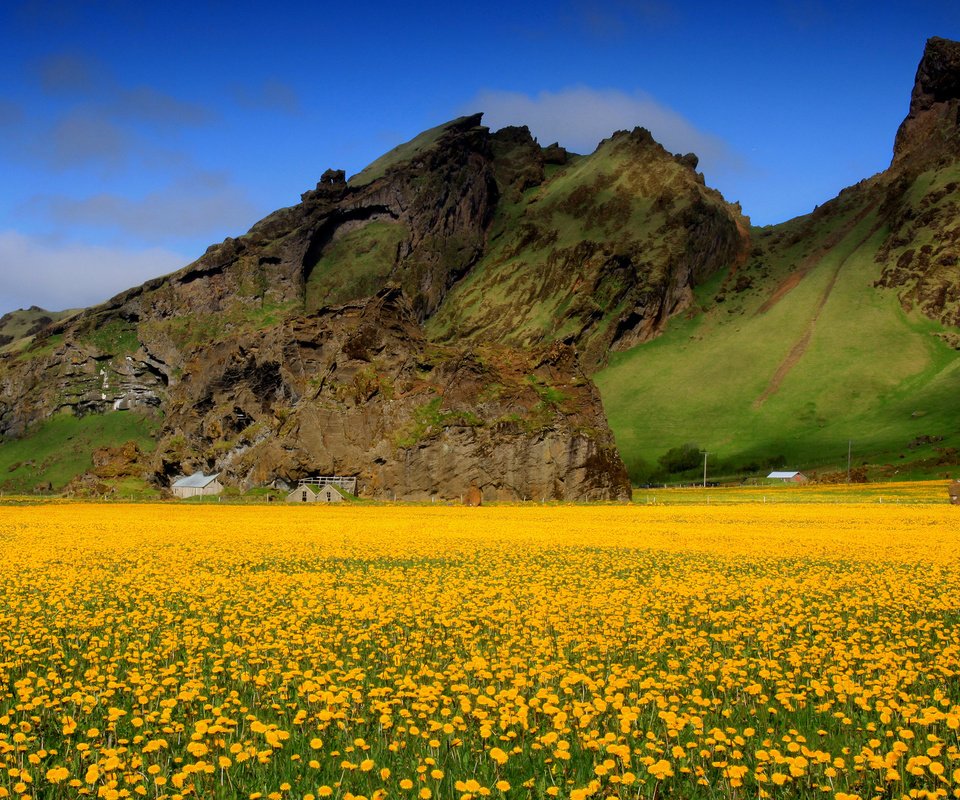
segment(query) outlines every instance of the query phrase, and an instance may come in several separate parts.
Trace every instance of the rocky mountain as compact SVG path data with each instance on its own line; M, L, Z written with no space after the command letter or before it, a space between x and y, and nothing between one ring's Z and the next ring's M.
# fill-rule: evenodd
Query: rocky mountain
M662 453L685 442L700 442L734 473L789 459L803 467L855 437L885 459L919 436L919 454L951 444L946 422L955 415L960 309L960 164L958 43L929 40L889 170L846 190L805 217L759 229L706 183L694 154L669 154L642 128L614 133L587 156L537 143L525 127L489 131L479 114L452 120L392 150L354 177L329 169L295 206L279 210L172 275L157 278L90 309L20 331L0 353L0 435L24 442L60 417L108 421L129 410L149 421L140 445L143 469L157 484L192 468L224 470L235 486L248 487L329 471L357 474L370 496L453 499L475 486L491 497L616 498L629 490L592 378L596 379L620 449L635 481L650 478ZM6 485L39 477L17 462Z
M515 349L461 341L445 348L427 341L420 324L434 315L455 283L482 257L501 193L524 183L523 171L542 165L542 149L523 131L526 153L497 160L498 136L479 125L479 115L452 121L397 149L348 182L342 172L328 171L298 205L273 213L240 238L226 240L177 273L148 282L65 321L54 323L4 356L0 368L0 430L7 437L25 437L59 413L87 416L131 411L154 412L163 418L150 468L158 481L195 466L226 471L229 479L245 487L332 471L359 475L366 493L376 496L455 498L475 484L486 497L623 498L630 489L597 396L569 346ZM376 359L355 348L351 322L357 314L395 336L376 347ZM552 159L567 157L554 146Z

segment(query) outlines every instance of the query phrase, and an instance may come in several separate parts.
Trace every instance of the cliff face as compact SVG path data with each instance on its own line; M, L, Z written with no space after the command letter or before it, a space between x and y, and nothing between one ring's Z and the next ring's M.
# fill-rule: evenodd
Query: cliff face
M604 418L596 389L580 370L573 350L560 344L523 354L503 347L461 349L428 344L412 310L400 289L387 289L368 300L332 308L281 323L257 334L235 337L197 351L185 366L185 378L171 390L157 456L157 472L175 475L186 467L225 470L230 482L246 487L318 473L358 475L363 495L379 498L457 500L475 486L486 500L555 499L627 499L630 486Z
M940 163L946 163L960 158L960 42L934 37L928 40L916 74L908 113L896 135L892 168L898 170L910 169L914 171Z
M891 168L879 178L881 216L890 233L876 257L884 269L877 285L897 290L905 309L917 308L928 317L947 325L960 326L960 43L940 38L933 38L928 41L917 71L908 114L897 133Z

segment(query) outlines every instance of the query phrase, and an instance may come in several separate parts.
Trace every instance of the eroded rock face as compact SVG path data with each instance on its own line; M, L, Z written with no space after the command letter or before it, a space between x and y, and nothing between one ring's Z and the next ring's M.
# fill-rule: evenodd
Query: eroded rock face
M150 356L141 348L131 355L114 356L70 339L57 344L41 355L19 361L16 355L6 355L0 373L0 436L21 436L32 424L58 413L66 412L78 415L158 408L165 394L167 379L151 362Z
M960 42L935 37L928 40L917 71L908 114L898 130L894 147L894 167L900 169L910 167L915 170L929 167L938 161L960 158Z
M229 481L246 487L278 482L294 485L298 478L321 474L358 475L362 495L386 499L459 501L474 485L486 500L557 499L628 499L630 486L603 414L595 387L579 369L574 351L560 344L527 354L500 347L460 349L428 344L403 293L397 288L383 291L369 301L332 308L275 326L259 335L232 339L197 352L185 366L183 379L172 389L156 466L158 473L171 475L199 468L223 471Z
M876 285L897 290L903 307L908 310L916 308L929 317L947 325L960 326L960 157L960 42L933 37L928 42L917 72L908 115L898 130L891 167L877 178L872 191L879 196L879 212L889 233L878 253L877 261L883 265L883 273Z

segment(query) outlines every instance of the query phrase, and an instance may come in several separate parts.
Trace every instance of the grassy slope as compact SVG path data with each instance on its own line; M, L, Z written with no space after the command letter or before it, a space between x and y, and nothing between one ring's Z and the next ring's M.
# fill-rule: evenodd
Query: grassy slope
M119 445L129 441L136 441L143 450L153 450L152 434L157 424L153 418L131 412L117 412L78 418L68 415L59 415L51 418L33 430L24 439L0 441L0 489L6 492L31 492L39 485L49 482L55 490L59 490L75 477L90 469L92 451L99 447Z
M860 218L850 209L829 227L848 231L781 300L764 313L756 313L779 281L802 261L804 246L773 248L763 286L737 298L736 303L714 305L690 318L674 320L662 338L617 356L596 377L621 451L635 480L643 480L666 449L691 441L710 451L710 462L723 473L782 454L790 468L845 468L848 439L853 441L854 462L891 463L890 476L904 462L937 456L932 446L908 447L919 436L945 436L936 446L960 447L956 421L960 391L960 357L933 334L942 328L927 320L903 312L894 292L872 288L881 271L873 258L885 234L873 214ZM773 376L807 329L812 332L806 347L775 393L758 405ZM917 465L899 471L898 478L920 473L942 474L950 468ZM759 238L769 240L797 225L790 223ZM835 283L817 317L817 309L833 279Z
M363 296L375 294L386 282L396 262L398 247L409 233L403 224L375 221L354 230L332 243L310 272L305 289L305 307L309 310L315 310L323 306L345 302Z
M612 299L623 287L614 280L600 280L598 292L584 293L584 277L588 283L604 258L599 252L586 260L574 251L586 239L611 252L640 253L652 264L668 262L672 250L684 245L675 234L665 234L669 221L679 216L695 194L693 175L654 145L646 149L610 139L589 156L578 157L562 168L548 170L546 182L527 191L517 203L500 203L484 257L447 296L437 314L427 322L428 333L439 340L454 340L467 336L530 346L546 339L561 339L582 329L598 311L603 321L593 329L595 333L614 323L619 311ZM668 210L654 207L656 198L665 193L673 196L674 204ZM631 281L659 278L652 272L631 277Z
M420 153L428 149L451 127L463 121L466 117L461 117L425 131L408 141L392 149L377 159L355 175L350 178L349 184L354 187L364 186L383 176L392 167L410 160Z
M0 319L0 337L12 337L12 341L0 346L0 351L17 351L27 346L33 337L29 332L41 318L48 318L54 322L59 321L77 313L76 309L51 312L42 309L32 308L30 309L21 309L5 314Z

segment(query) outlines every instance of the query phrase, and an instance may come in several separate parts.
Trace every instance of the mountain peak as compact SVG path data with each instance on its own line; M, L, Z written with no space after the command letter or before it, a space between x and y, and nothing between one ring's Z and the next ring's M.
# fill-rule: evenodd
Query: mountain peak
M925 50L917 72L916 81L911 100L911 115L930 109L934 104L960 99L960 42L932 36L927 42Z
M895 142L893 166L916 164L923 168L945 157L953 158L960 155L960 42L933 36L928 40L917 71L908 114L898 131Z
M412 159L431 149L439 142L450 136L461 136L480 127L483 114L481 112L459 117L422 132L412 139L394 148L377 159L351 178L348 183L354 187L364 186L383 176L388 170Z

